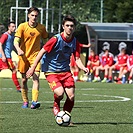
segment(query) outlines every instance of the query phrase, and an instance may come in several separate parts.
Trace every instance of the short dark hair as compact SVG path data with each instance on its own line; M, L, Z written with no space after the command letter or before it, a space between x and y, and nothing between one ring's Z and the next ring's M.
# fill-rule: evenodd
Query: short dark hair
M74 23L75 27L76 25L76 19L71 15L66 15L63 19L62 24L64 25L66 21L70 21Z
M36 7L30 7L28 10L28 14L29 14L33 11L34 11L38 12L38 15L40 13L39 9Z
M15 24L15 22L14 21L10 21L9 23L8 21L8 26L9 28L10 24Z

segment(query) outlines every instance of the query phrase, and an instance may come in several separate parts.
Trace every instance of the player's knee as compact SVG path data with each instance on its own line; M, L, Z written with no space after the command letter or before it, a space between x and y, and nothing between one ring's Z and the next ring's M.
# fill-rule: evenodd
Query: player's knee
M74 101L74 99L75 95L73 94L69 96L68 97L70 101Z
M22 78L22 84L23 84L27 83L27 79L26 78Z
M63 98L63 94L61 94L57 96L58 98L58 99L62 100Z

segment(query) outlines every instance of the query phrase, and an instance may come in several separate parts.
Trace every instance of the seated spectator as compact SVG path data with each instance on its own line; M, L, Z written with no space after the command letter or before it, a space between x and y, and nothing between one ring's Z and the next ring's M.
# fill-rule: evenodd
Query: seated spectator
M128 83L131 84L133 83L133 79L132 81L133 75L133 49L132 51L132 55L130 55L127 61L128 70L129 72Z
M99 58L99 56L95 54L95 52L94 48L91 48L90 52L90 56L88 57L87 68L88 68L90 73L94 73L93 72L95 73L96 68L98 67L100 63Z
M118 76L115 80L117 81L115 82L121 83L121 80L124 72L127 68L127 63L128 55L126 53L126 49L127 45L123 42L122 41L119 45L119 49L120 53L117 57L117 60L115 64L109 68L109 80L107 81L108 83L112 82L112 72L113 70L118 71L119 71L119 75Z
M110 49L109 45L103 45L103 48L104 54L101 55L100 60L100 66L96 68L95 77L94 75L94 80L91 82L99 82L100 80L99 74L101 70L104 71L104 79L100 82L106 82L108 78L108 71L110 66L112 66L113 62L113 57L109 52L109 47Z

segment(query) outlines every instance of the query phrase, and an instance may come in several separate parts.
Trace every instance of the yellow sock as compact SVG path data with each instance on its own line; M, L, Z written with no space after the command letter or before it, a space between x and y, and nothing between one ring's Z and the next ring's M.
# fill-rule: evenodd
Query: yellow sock
M35 89L32 89L32 101L36 101L34 102L38 101L39 90Z
M28 102L28 90L27 89L23 89L23 87L21 91L23 102Z

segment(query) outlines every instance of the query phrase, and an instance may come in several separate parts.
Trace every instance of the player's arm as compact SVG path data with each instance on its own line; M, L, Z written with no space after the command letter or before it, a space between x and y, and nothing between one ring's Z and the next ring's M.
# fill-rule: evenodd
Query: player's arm
M20 45L20 43L21 39L19 37L15 37L14 40L14 45L17 51L18 55L20 55L20 56L24 54L24 53L21 49L19 45Z
M78 57L76 57L76 63L79 68L87 73L89 72L88 68L85 67L82 62L80 58Z
M7 34L3 34L0 39L0 52L2 56L2 61L5 62L6 60L6 58L2 45L4 45L4 44L8 38L8 35Z
M76 63L79 68L87 73L89 72L88 68L85 67L82 62L80 58L80 46L78 42L77 42L76 46L76 50L74 54L75 60L76 58Z
M16 31L14 41L14 45L17 51L18 55L20 55L20 56L24 54L24 53L20 47L21 38L23 34L25 28L23 24L20 24L17 30Z
M81 47L88 48L92 45L90 43L88 44L80 44Z
M32 76L34 72L36 67L40 61L44 53L45 55L46 51L43 47L38 54L33 64L29 70L27 71L26 76L28 78Z
M33 64L29 70L27 71L26 76L28 78L32 76L34 72L36 67L40 61L42 57L45 53L49 53L53 48L57 41L57 38L56 37L52 37L43 47L40 51L36 57L36 58Z

